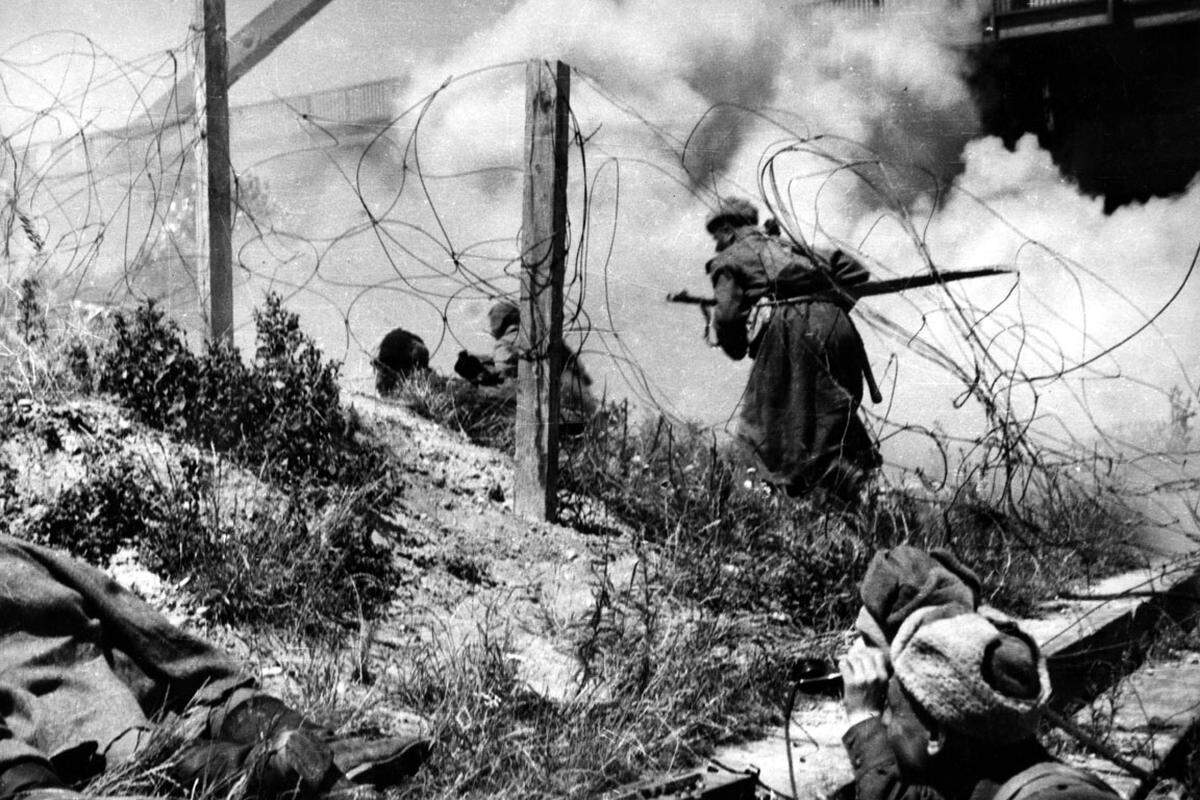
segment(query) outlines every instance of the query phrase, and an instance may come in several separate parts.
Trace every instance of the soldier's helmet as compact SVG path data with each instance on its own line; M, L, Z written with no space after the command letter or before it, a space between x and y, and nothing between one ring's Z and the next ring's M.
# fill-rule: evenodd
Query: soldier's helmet
M716 226L724 222L728 222L736 226L757 224L758 218L758 211L752 202L744 198L734 197L723 198L715 210L711 212L706 221L706 230L711 234Z
M516 328L519 324L520 314L518 306L510 300L500 300L493 305L488 313L488 319L489 331L494 338L498 339L511 328Z

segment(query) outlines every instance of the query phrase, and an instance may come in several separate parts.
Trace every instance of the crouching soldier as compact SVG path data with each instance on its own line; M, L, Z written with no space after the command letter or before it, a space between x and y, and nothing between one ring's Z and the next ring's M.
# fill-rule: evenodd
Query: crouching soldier
M499 399L515 402L516 384L520 354L517 341L519 329L520 313L517 305L506 299L494 303L488 314L488 329L495 342L491 355L472 354L464 350L459 353L454 369L458 375L476 386L486 388ZM563 363L560 381L560 429L566 436L582 433L587 424L596 414L598 405L591 392L592 379L582 365L579 354L562 342Z
M731 359L740 360L748 355L753 359L737 427L737 441L756 458L769 482L794 496L816 493L841 504L856 506L871 474L881 463L879 453L859 416L864 382L874 386L863 343L849 315L854 298L832 289L834 280L845 288L866 282L870 277L864 266L838 250L825 256L795 247L757 227L758 211L749 200L728 197L709 217L705 227L715 242L717 254L705 265L717 301L711 318L718 344Z
M844 705L850 727L843 738L854 771L857 800L1113 800L1117 794L1096 776L1055 761L1036 739L1037 724L1051 690L1045 660L1035 642L1015 622L995 610L978 607L978 584L973 574L946 553L936 558L913 548L899 548L875 556L863 584L864 612L858 621L865 645L853 648L839 663L844 685Z

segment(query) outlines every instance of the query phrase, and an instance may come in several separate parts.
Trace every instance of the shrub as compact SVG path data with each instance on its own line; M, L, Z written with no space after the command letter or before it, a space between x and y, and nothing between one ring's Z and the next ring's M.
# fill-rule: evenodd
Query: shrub
M43 512L33 519L25 534L30 540L52 547L64 549L92 564L105 564L123 546L136 543L148 529L159 527L176 517L171 498L167 497L154 482L148 480L141 466L131 458L102 461L83 481L65 488Z
M180 328L150 302L114 320L114 337L97 364L100 388L113 394L143 422L229 456L236 463L280 486L290 498L285 506L231 526L220 522L212 508L211 479L194 465L185 470L179 485L166 492L169 508L161 520L132 514L130 526L141 529L142 546L173 577L191 576L193 590L202 593L217 618L251 624L314 629L371 614L385 602L398 578L389 546L371 540L373 513L396 497L401 485L388 450L362 439L359 420L340 406L339 364L324 360L318 348L300 329L298 317L286 311L274 294L256 314L256 352L249 365L227 344L209 345L202 355L191 352ZM102 476L119 498L137 490L118 476ZM157 506L132 493L128 499L150 509ZM111 536L127 536L127 529L113 530Z
M282 308L279 296L269 295L264 308L255 312L257 350L251 365L245 364L236 350L223 343L210 344L201 356L191 352L180 328L151 302L115 319L113 342L102 355L98 368L100 389L114 393L141 421L232 456L238 462L283 483L320 493L326 484L351 485L371 483L381 491L379 502L390 498L399 482L376 480L390 468L386 452L359 440L360 423L340 406L339 364L325 361L316 345L300 330L298 317Z
M103 460L85 480L64 490L20 533L29 540L64 549L91 563L104 564L122 547L135 546L145 564L174 580L188 579L189 591L200 598L214 620L313 634L357 624L360 619L372 616L387 603L400 577L389 547L372 542L373 526L363 498L375 489L367 486L341 492L316 514L308 502L297 495L279 504L259 506L248 513L220 507L214 462L185 455L163 480L153 474L141 460L127 454Z

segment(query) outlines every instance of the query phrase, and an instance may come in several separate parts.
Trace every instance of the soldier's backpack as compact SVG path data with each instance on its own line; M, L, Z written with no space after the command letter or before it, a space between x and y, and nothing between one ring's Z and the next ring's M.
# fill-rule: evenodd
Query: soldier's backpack
M1112 800L1119 797L1116 791L1094 774L1056 761L1037 763L1013 776L1000 786L992 800Z

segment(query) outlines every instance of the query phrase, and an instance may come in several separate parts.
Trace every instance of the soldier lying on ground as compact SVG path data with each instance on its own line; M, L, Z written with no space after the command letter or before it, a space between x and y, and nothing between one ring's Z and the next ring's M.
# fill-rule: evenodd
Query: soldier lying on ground
M485 388L499 400L515 400L519 358L517 339L519 328L519 309L513 302L502 300L493 305L488 314L489 331L495 341L491 355L473 354L464 350L459 353L455 368L457 374L474 385ZM592 380L581 363L579 354L562 343L564 359L560 384L561 425L563 433L568 435L580 433L597 411L597 404L591 393Z
M979 582L972 572L947 553L901 547L875 555L860 589L865 606L857 624L864 645L853 648L839 664L844 683L844 705L850 726L843 739L854 769L856 798L864 800L1112 800L1117 795L1095 775L1056 762L1035 738L1040 714L1050 694L1049 676L1038 646L1011 618L979 605Z
M146 744L157 723L171 722L186 741L170 772L181 785L220 793L268 798L284 795L301 800L322 796L371 796L373 786L389 785L414 772L429 753L429 742L416 739L338 739L271 695L264 694L228 655L173 625L143 601L94 568L56 551L0 534L0 799L46 800L77 797L71 790L106 770L130 762Z

